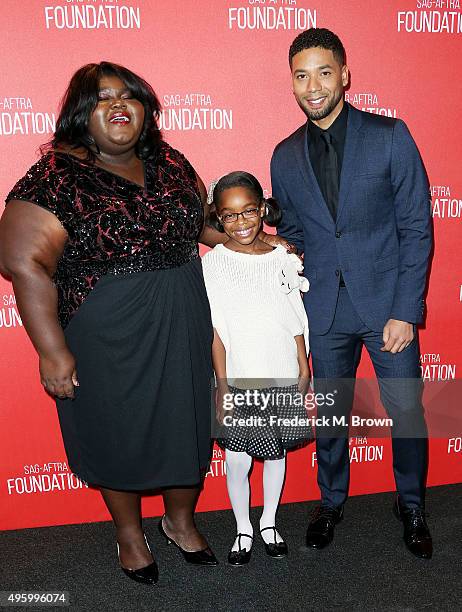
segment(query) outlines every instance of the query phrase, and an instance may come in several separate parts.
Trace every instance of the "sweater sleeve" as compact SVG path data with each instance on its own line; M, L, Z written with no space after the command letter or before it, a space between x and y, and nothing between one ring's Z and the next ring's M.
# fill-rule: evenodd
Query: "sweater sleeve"
M305 308L299 291L292 291L288 296L291 307L293 308L297 315L298 320L300 324L299 332L294 335L303 335L304 337L307 355L309 355L309 328L307 316Z
M229 343L225 316L220 305L220 291L216 282L214 282L215 271L211 254L208 253L202 257L202 266L205 285L210 307L212 324L214 328L217 332L224 345L226 350L228 350Z
M299 325L298 329L294 335L304 335L307 354L309 354L309 329L306 311L302 299L301 292L307 292L309 289L309 281L300 274L303 272L303 266L299 258L294 254L289 255L285 254L284 261L279 277L280 290L287 294L289 307L292 308L296 315L297 321Z

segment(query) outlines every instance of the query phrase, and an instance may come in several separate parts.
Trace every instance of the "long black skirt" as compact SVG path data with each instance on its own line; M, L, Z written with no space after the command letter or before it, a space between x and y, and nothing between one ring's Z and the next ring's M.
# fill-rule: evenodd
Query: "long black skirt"
M210 310L203 280L200 258L181 267L119 276L107 275L101 278L65 329L67 343L76 360L79 385L74 400L57 400L58 413L70 469L83 480L91 484L119 490L141 490L196 484L207 467L211 450L211 393L212 375L211 346L213 338Z

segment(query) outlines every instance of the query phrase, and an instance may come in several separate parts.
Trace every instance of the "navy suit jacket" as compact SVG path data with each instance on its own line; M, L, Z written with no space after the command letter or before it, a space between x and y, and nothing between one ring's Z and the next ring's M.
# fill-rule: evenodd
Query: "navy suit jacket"
M283 217L277 232L304 253L305 276L310 280L310 290L304 296L311 332L324 335L329 329L334 317L341 272L353 303L361 319L371 330L382 331L387 320L392 318L417 324L422 321L427 270L432 241L430 197L427 175L415 143L403 121L359 111L350 105L349 110L343 162L340 179L339 200L336 223L330 214L315 177L309 158L307 122L276 146L271 162L272 191L282 210Z

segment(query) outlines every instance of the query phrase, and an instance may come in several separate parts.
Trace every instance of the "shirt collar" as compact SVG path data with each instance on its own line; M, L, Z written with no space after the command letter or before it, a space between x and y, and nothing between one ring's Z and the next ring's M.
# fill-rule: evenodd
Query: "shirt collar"
M321 134L326 131L330 133L335 141L340 142L345 139L348 115L348 105L345 101L343 107L338 116L332 124L327 130L323 130L316 125L310 120L308 122L308 130L310 138L319 139Z

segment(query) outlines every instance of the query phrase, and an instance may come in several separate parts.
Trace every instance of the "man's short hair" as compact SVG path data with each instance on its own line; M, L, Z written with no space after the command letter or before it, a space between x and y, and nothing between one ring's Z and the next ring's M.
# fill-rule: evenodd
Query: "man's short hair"
M346 54L344 46L338 36L330 30L323 28L310 28L297 36L292 43L289 50L289 64L292 65L292 60L295 55L303 50L318 47L331 51L340 66L346 65Z

